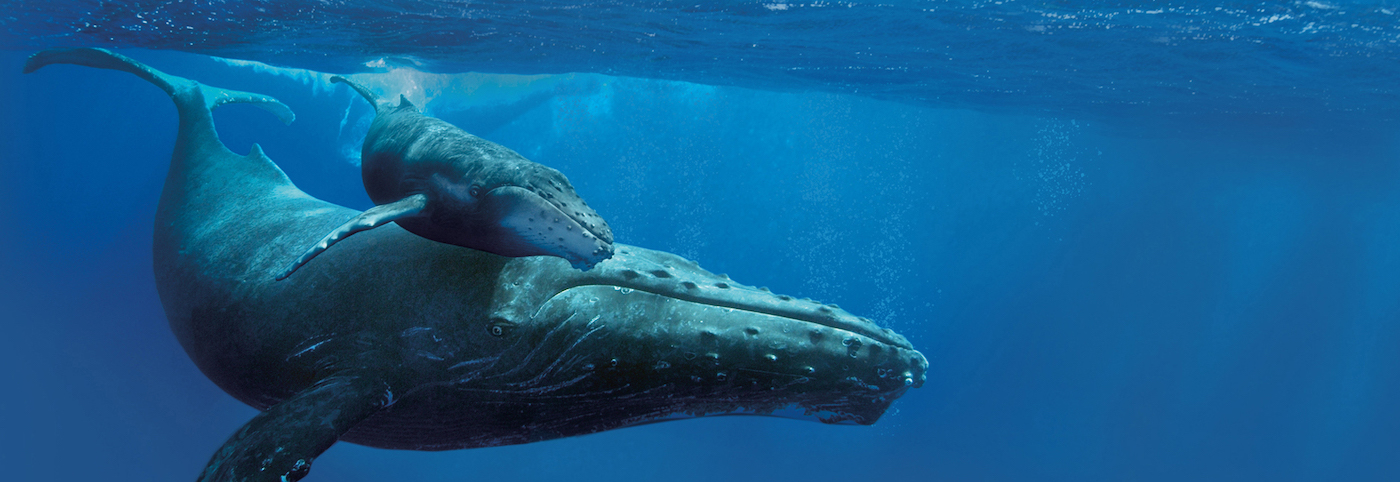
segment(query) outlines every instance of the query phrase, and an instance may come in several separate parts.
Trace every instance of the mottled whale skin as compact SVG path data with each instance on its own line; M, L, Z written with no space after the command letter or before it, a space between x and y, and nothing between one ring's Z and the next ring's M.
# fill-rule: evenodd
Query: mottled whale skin
M368 195L378 205L335 228L278 274L278 280L287 278L313 258L350 235L393 222L412 233L431 240L481 250L508 257L551 255L566 259L576 268L587 270L613 254L613 235L607 223L582 199L561 172L529 160L510 149L468 133L440 119L424 115L402 95L397 106L382 102L367 88L337 75L331 82L347 84L375 107L376 115L362 147L362 179Z
M192 360L210 380L234 397L262 411L215 452L199 481L295 481L307 474L314 459L338 440L388 449L441 450L526 443L672 419L719 414L797 415L834 423L873 424L899 396L925 382L927 361L904 337L830 305L778 295L715 275L676 255L625 245L591 271L578 271L558 257L505 257L428 240L391 225L346 240L285 282L272 280L287 258L328 230L361 213L305 195L256 145L246 157L230 152L216 136L210 108L228 102L253 102L289 121L292 113L273 98L210 87L155 71L125 57L99 49L63 49L35 53L25 66L26 73L57 62L128 71L162 87L174 100L180 116L178 136L156 215L153 252L156 285L171 329Z

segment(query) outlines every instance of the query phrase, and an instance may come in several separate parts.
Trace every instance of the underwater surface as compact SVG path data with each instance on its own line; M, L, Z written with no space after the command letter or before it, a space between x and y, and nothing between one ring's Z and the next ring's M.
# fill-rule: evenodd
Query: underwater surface
M928 382L906 394L873 426L835 426L782 418L720 417L661 423L526 445L442 452L386 451L341 442L319 457L306 481L618 480L1396 480L1400 474L1400 139L1400 5L1393 2L887 2L229 2L6 2L0 17L0 222L0 462L7 480L190 480L255 410L229 397L199 372L170 333L152 279L151 228L176 132L177 116L166 94L129 74L66 65L21 75L26 56L46 47L108 47L174 75L279 98L298 114L290 127L249 106L223 106L214 117L225 145L244 154L256 143L308 194L359 210L372 206L360 181L359 148L374 113L360 97L327 79L337 73L407 97L434 115L563 172L625 243L677 253L743 283L832 303L903 334L929 359Z

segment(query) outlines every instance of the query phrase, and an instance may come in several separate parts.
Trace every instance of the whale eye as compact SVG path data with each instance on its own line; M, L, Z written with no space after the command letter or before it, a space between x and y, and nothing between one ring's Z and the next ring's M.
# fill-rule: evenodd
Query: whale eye
M497 318L493 320L487 327L487 330L489 334L495 337L502 337L510 333L514 329L514 324L506 320Z
M477 184L472 184L469 188L468 192L471 197L476 198L480 197L481 186Z

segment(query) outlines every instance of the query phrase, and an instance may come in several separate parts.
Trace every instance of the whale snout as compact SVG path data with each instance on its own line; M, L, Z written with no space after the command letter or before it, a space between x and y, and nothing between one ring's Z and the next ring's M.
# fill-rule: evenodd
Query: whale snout
M575 268L585 270L613 256L613 240L611 231L606 222L574 195L572 199L563 195L567 191L511 186L505 186L491 190L486 196L489 202L497 206L500 228L519 244L515 249L522 255L549 255L564 258Z
M539 166L539 171L535 177L527 182L524 187L546 201L602 241L608 243L614 243L612 231L606 221L582 199L562 173L549 167Z
M566 289L543 304L526 324L544 327L525 345L536 351L540 367L522 388L551 390L556 397L575 389L588 393L611 393L610 403L627 408L629 424L711 415L763 415L815 420L826 423L867 425L875 423L898 397L924 383L928 364L922 354L909 347L778 313L735 308L707 300L677 298L643 290L612 285L584 285Z
M930 363L903 336L835 306L778 294L710 273L679 256L618 244L616 256L585 273L525 268L558 261L541 259L516 261L503 272L509 281L497 294L493 317L511 323L529 355L518 355L538 367L522 369L522 390L550 390L552 397L576 396L569 403L587 403L587 393L605 394L606 403L626 414L621 426L708 415L761 415L808 419L831 423L868 425L876 422L897 398L925 384Z

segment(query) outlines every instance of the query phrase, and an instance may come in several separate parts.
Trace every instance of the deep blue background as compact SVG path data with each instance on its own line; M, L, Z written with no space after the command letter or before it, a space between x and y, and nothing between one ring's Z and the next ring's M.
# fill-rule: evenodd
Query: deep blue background
M1400 473L1400 206L1400 146L1393 126L1324 130L1310 122L1273 118L1265 125L1222 116L1164 132L1129 128L1153 119L1067 119L932 109L832 94L777 93L600 76L570 76L546 94L526 86L490 105L440 105L438 115L562 171L612 225L620 241L679 253L745 283L837 304L905 334L930 360L929 382L908 394L874 427L847 427L788 420L733 417L666 423L532 445L436 453L395 452L338 444L318 460L308 481L651 480L1395 480ZM150 231L175 131L175 109L161 92L128 74L61 65L21 77L22 52L2 52L0 73L0 227L0 463L6 480L190 480L222 441L255 412L223 394L194 368L167 329L151 278ZM247 105L224 107L215 116L226 143L238 153L257 141L300 187L318 197L361 209L370 205L344 152L355 150L354 130L369 110L351 94L188 55L132 50L131 55L168 72L225 87L275 95L299 114L290 127Z

